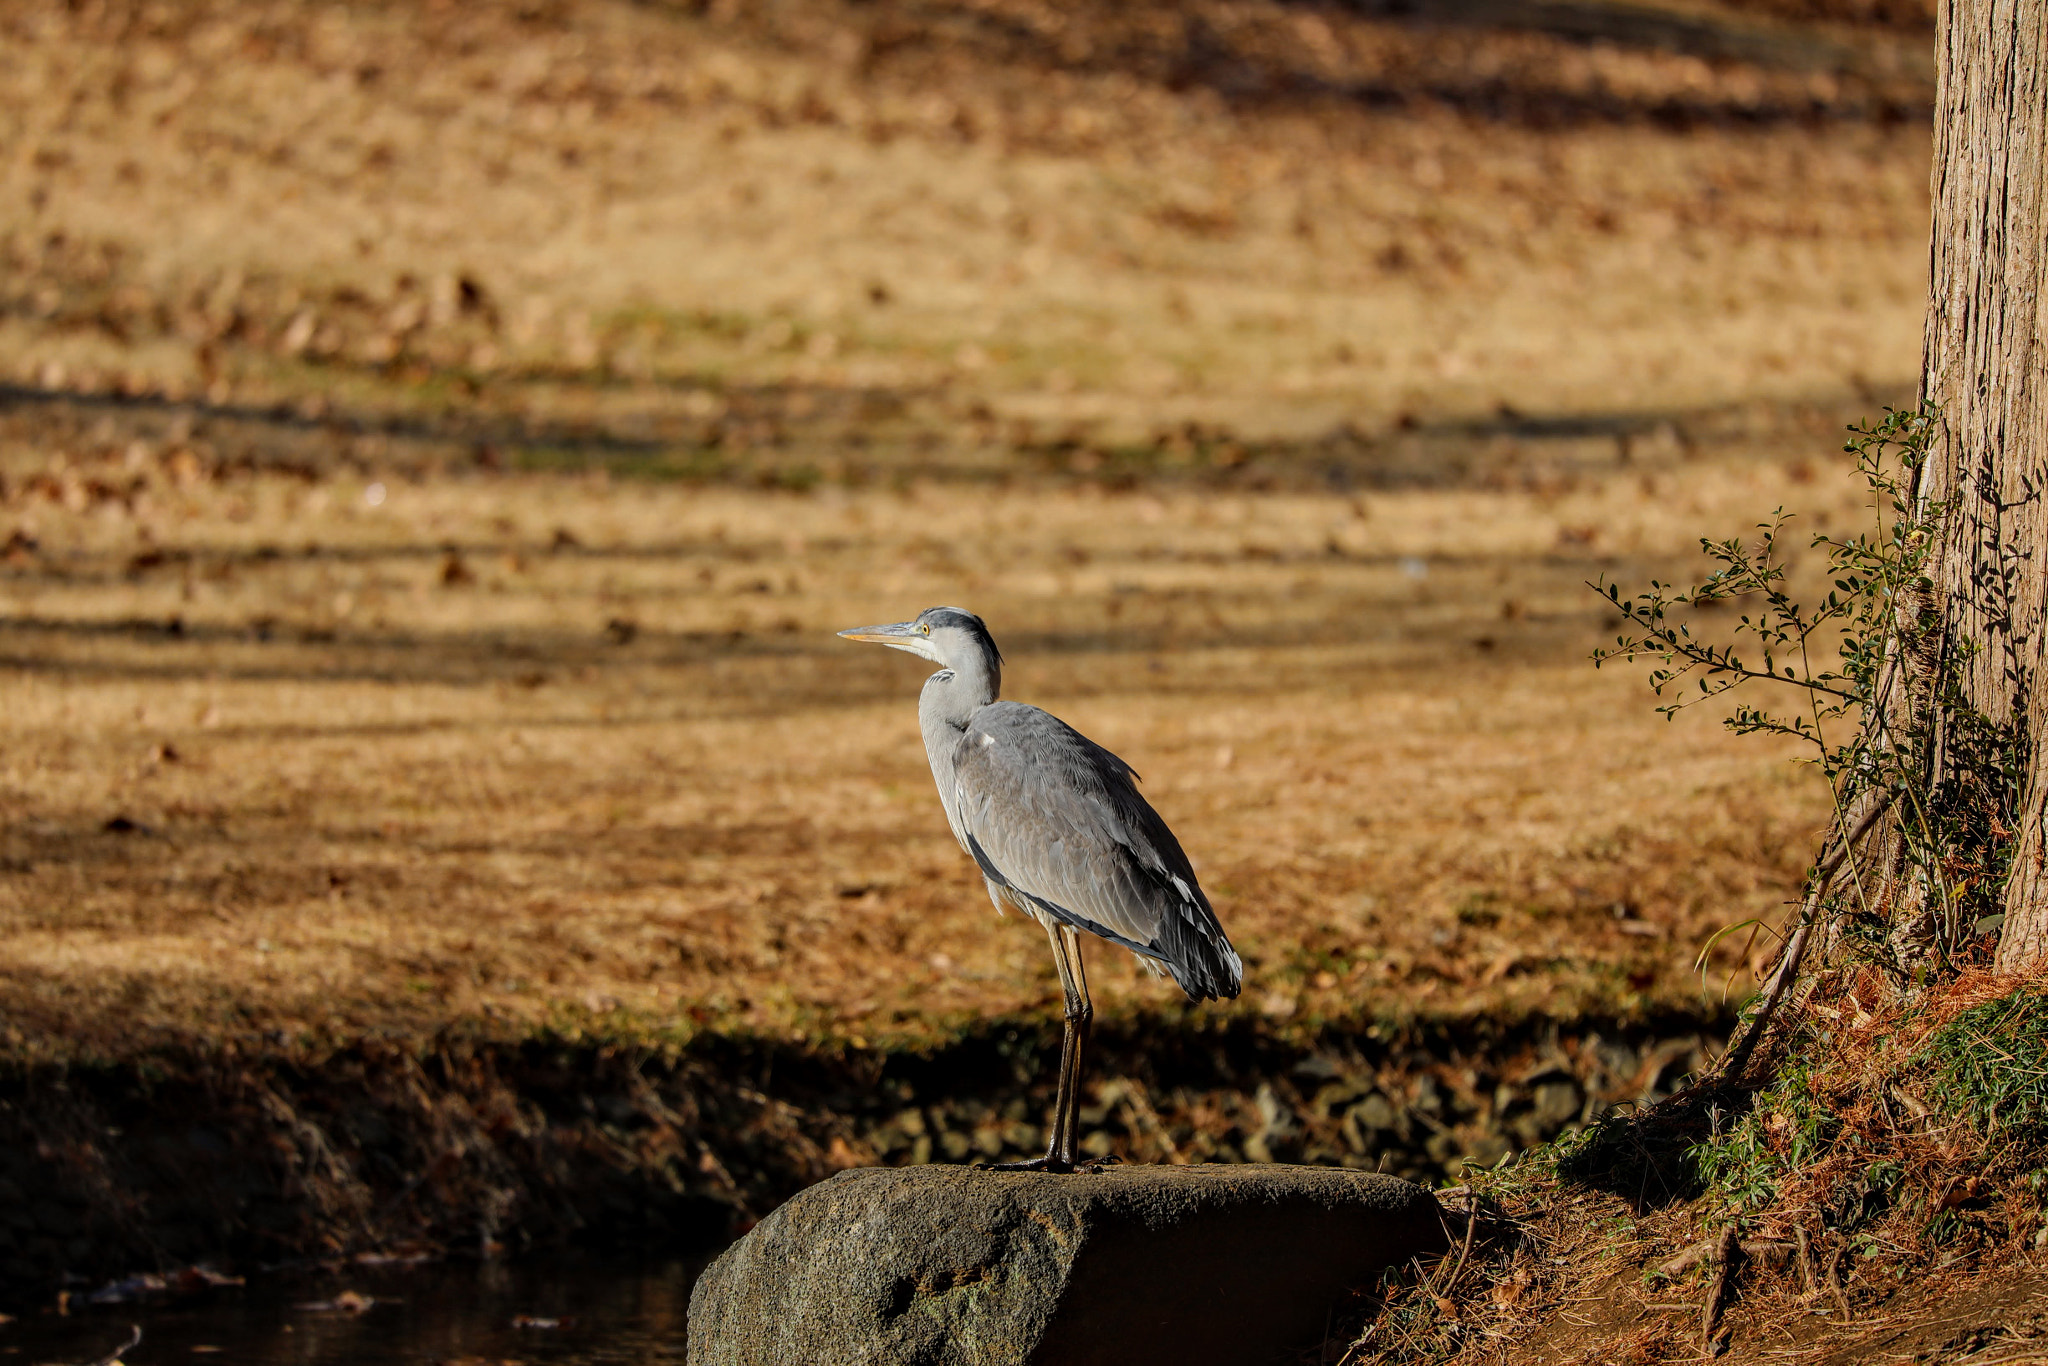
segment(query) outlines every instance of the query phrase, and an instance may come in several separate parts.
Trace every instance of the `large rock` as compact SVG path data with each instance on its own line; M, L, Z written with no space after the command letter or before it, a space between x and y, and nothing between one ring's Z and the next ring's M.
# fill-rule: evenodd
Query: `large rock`
M1318 1339L1342 1294L1411 1256L1443 1248L1445 1236L1433 1198L1421 1188L1396 1178L1338 1169L1259 1165L1207 1165L1190 1167L1124 1166L1078 1174L1008 1173L948 1166L848 1170L791 1198L711 1265L694 1288L689 1311L689 1366L1008 1366L1172 1362L1176 1366L1249 1366L1286 1347Z

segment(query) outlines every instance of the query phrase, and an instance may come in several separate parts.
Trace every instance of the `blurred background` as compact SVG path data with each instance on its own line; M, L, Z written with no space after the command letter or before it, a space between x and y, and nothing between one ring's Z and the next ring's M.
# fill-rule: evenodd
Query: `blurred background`
M19 0L0 17L0 1041L18 1066L238 1046L317 1060L368 1040L654 1041L787 1118L783 1159L634 1153L742 1206L840 1165L1030 1149L1059 992L1037 928L996 918L944 825L915 729L916 665L831 634L950 602L983 614L1009 658L1005 695L1045 706L1128 759L1189 850L1249 968L1242 1000L1192 1012L1112 952L1092 954L1109 1058L1087 1115L1094 1150L1157 1160L1274 1155L1434 1172L1488 1159L1664 1085L1711 1047L1771 942L1715 930L1778 912L1798 886L1827 792L1785 749L1654 714L1640 673L1586 662L1618 624L1586 583L1692 575L1699 537L1737 535L1783 504L1798 542L1858 517L1841 428L1913 393L1925 286L1932 0L779 0L758 4L594 0ZM1003 1056L970 1104L943 1060ZM615 1120L636 1135L670 1122L630 1102Z

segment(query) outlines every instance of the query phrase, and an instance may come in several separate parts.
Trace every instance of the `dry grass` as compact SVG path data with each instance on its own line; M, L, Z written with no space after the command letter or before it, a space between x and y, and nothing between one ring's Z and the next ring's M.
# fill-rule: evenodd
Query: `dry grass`
M1711 6L1521 13L1448 5L1428 23L1275 6L842 5L813 0L723 17L627 3L327 6L215 0L156 5L12 6L0 61L0 225L18 281L0 329L0 370L54 383L410 407L463 396L392 381L453 368L512 412L685 422L703 401L648 386L795 384L924 394L943 428L973 413L1129 437L1194 419L1262 437L1468 414L1644 411L1870 392L1914 373L1924 284L1927 56L1917 34L1786 25Z
M363 1026L483 1012L536 1021L564 1005L786 1030L885 1032L952 1017L1040 1008L1054 987L1036 931L997 923L939 816L914 730L915 668L829 632L950 599L984 612L1011 656L1006 693L1046 705L1134 761L1189 848L1253 968L1244 1009L1286 1016L1651 1009L1698 999L1687 964L1708 931L1776 908L1794 890L1824 794L1778 751L1726 737L1703 716L1670 726L1650 714L1637 678L1584 663L1609 624L1583 579L1667 565L1698 529L1738 530L1756 507L1847 498L1833 476L1802 485L1776 463L1704 461L1587 482L1574 493L1420 492L1351 496L1111 493L1090 487L779 494L510 475L390 481L373 507L360 478L178 477L196 458L146 437L73 451L60 474L9 478L14 554L1 579L7 881L0 887L11 1018L56 1029L103 1017L142 1029L194 1019ZM1098 973L1109 1006L1160 995L1120 968ZM32 439L13 448L13 469L44 457Z
M1010 695L1047 705L1132 760L1190 848L1254 971L1242 1010L1284 1019L1697 1007L1694 949L1714 927L1774 910L1798 880L1821 794L1776 751L1650 715L1637 680L1584 665L1605 624L1583 578L1646 576L1784 501L1845 517L1830 418L1912 373L1925 255L1925 64L1912 29L1801 24L1725 7L1508 12L1449 4L1419 22L1272 6L871 6L796 0L755 13L615 3L337 6L196 1L12 6L0 24L0 369L51 393L4 413L0 930L9 1039L122 1041L197 1025L360 1029L611 1012L812 1036L906 1037L976 1016L1044 1009L1053 987L1036 932L993 919L939 818L912 729L914 671L828 633L949 600L981 610L1011 654ZM661 483L531 471L607 462L693 478ZM1098 973L1109 1009L1162 998L1115 967ZM1709 994L1749 982L1731 948L1711 964Z

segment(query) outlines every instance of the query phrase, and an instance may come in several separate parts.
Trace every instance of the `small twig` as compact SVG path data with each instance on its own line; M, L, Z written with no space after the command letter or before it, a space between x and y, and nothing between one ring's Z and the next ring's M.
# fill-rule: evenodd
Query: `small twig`
M1654 1273L1669 1279L1674 1279L1695 1267L1709 1260L1714 1253L1718 1240L1712 1236L1689 1246L1654 1268Z
M1794 1230L1797 1262L1800 1268L1805 1295L1810 1297L1818 1293L1817 1277L1811 1254L1810 1240L1804 1225L1797 1225Z
M1411 1258L1411 1264L1426 1294L1432 1299L1440 1297L1427 1270L1423 1265L1420 1257Z
M1829 1259L1826 1272L1827 1286L1840 1309L1845 1323L1852 1317L1852 1312L1843 1287L1838 1276L1838 1269L1840 1261L1846 1248L1846 1243L1835 1248Z
M1440 1293L1445 1297L1456 1284L1466 1264L1472 1249L1479 1214L1477 1197L1468 1195L1466 1211L1467 1226L1458 1259Z
M1714 1254L1718 1267L1714 1278L1710 1286L1702 1317L1702 1342L1710 1352L1716 1327L1733 1283L1736 1262L1740 1254L1740 1242L1736 1229L1731 1226L1722 1232L1717 1241Z
M1808 944L1819 904L1855 845L1890 808L1894 797L1889 793L1871 794L1866 808L1853 823L1845 821L1844 835L1817 866L1814 881L1797 917L1797 929L1789 940L1766 990L1765 999L1742 1037L1724 1054L1717 1072L1724 1078L1739 1078L1766 1031L1784 996L1785 989L1796 976Z
M116 1366L124 1354L139 1345L143 1336L142 1329L137 1325L130 1325L130 1336L127 1341L86 1366Z

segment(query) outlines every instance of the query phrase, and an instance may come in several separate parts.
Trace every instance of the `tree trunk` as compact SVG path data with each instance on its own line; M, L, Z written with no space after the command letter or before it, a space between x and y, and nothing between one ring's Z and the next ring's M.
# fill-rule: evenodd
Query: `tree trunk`
M1941 0L1934 142L1932 272L1922 379L1922 396L1938 410L1938 429L1915 490L1923 508L1941 508L1939 546L1930 564L1941 661L1955 691L1932 696L1933 742L1929 772L1938 803L1959 797L1958 786L1995 781L2018 784L2017 830L1995 830L1997 840L2014 839L1997 966L2017 970L2048 959L2048 675L2042 674L2044 598L2048 597L2048 364L2043 348L2044 269L2048 269L2048 0ZM2000 734L2018 774L1986 775L1983 753L1962 743L1966 727Z

